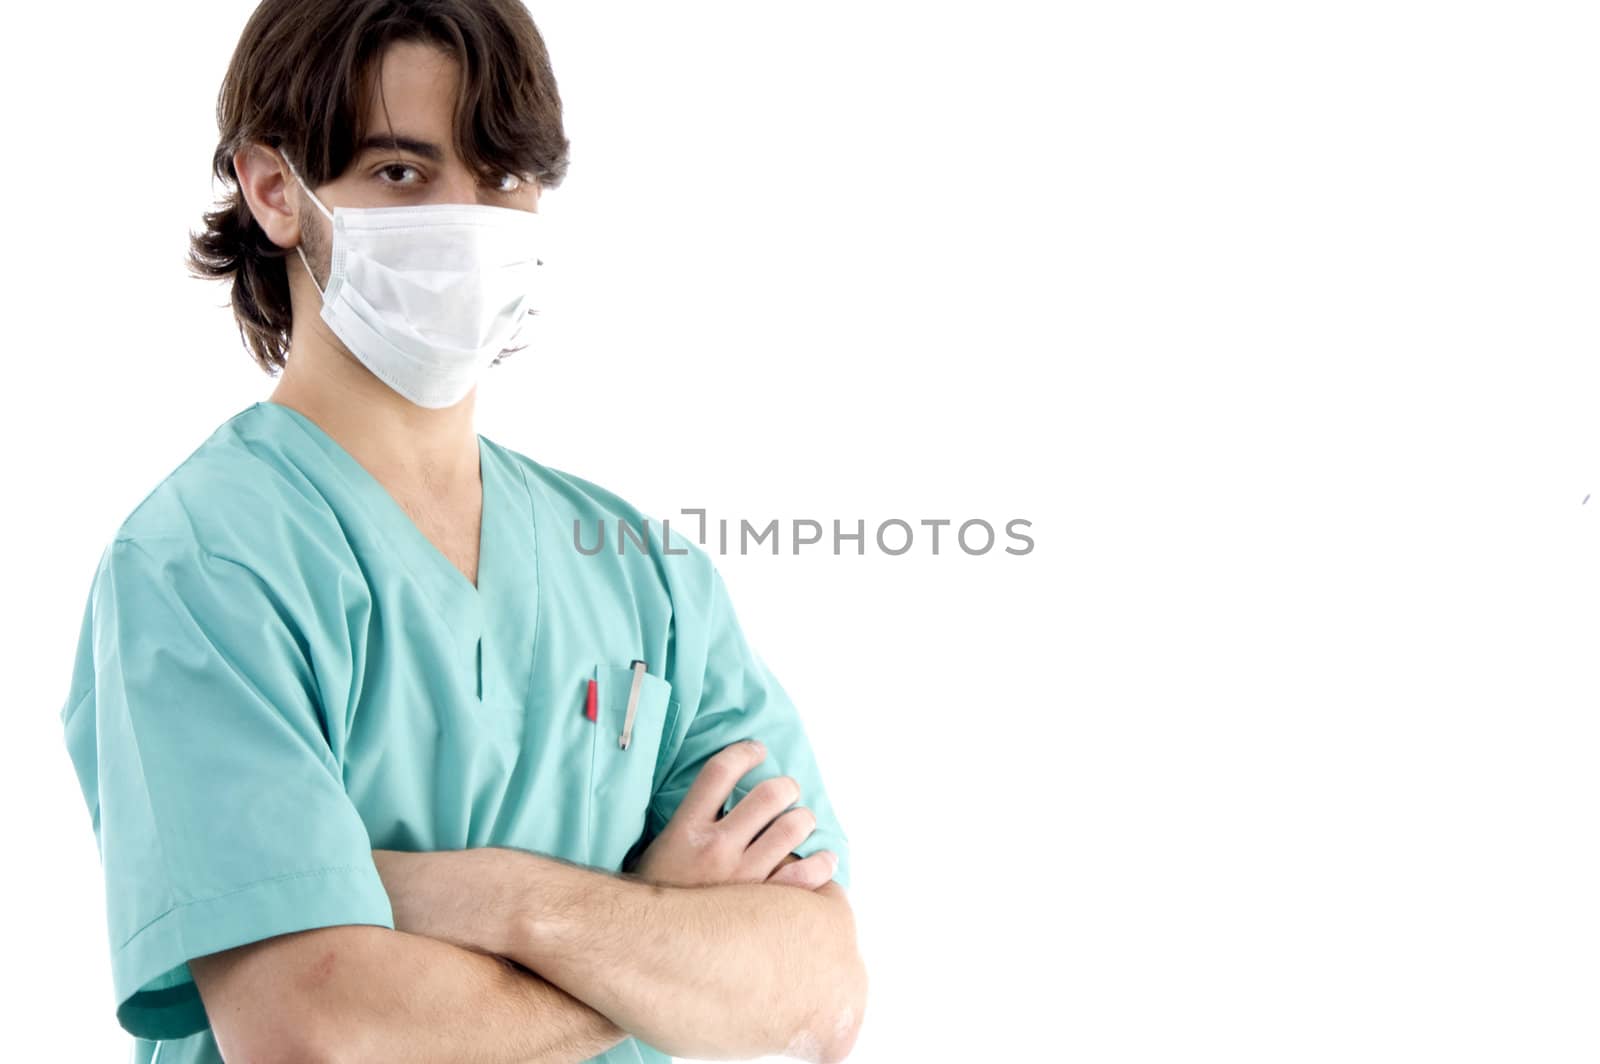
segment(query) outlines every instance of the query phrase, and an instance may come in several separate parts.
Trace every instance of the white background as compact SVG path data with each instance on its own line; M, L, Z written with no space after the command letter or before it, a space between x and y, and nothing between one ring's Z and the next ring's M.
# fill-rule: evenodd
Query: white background
M1595 663L1600 462L1596 354L1600 166L1594 9L1579 3L886 4L859 3L534 3L565 99L572 172L543 202L560 286L538 342L484 378L479 431L539 460L601 482L656 515L697 506L736 520L1030 519L1034 552L719 557L747 631L799 704L853 845L853 899L872 984L855 1061L1591 1061L1600 1055ZM7 404L10 716L0 793L11 815L6 864L8 1059L119 1060L98 857L57 719L95 560L125 515L221 422L273 387L243 352L220 287L184 276L185 239L210 202L215 92L250 3L27 5L11 15L6 64Z

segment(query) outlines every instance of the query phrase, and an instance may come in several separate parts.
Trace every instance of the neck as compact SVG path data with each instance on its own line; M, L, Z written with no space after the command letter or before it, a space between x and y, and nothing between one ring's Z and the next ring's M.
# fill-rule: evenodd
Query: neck
M285 366L269 401L292 408L315 423L385 485L445 496L467 491L479 478L477 433L474 424L475 390L455 406L439 409L421 408L394 392L343 349L326 342L333 338L294 336Z

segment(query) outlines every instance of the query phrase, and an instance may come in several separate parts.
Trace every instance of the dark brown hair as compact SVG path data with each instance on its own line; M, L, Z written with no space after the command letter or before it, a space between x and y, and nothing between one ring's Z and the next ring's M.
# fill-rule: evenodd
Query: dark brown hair
M521 0L264 0L249 17L224 78L216 106L220 140L213 157L213 174L233 187L229 195L204 216L204 230L191 234L187 268L197 278L232 280L232 307L248 351L269 375L284 367L292 317L286 259L293 251L273 244L255 220L239 188L232 157L254 140L282 150L311 188L337 178L353 161L356 146L369 134L365 124L383 54L394 42L417 41L435 44L456 59L461 71L461 92L455 111L456 145L468 167L489 177L507 172L532 176L544 190L558 186L567 171L569 144L563 129L560 99L544 41Z

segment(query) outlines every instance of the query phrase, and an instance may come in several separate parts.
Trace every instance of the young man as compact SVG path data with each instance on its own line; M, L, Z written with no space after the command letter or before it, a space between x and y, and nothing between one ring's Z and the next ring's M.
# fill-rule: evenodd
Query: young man
M62 722L104 861L117 1011L141 1061L666 1061L666 1055L724 1058L779 1054L832 1062L848 1054L864 1009L866 982L847 899L848 845L793 706L742 637L725 588L705 552L680 540L587 555L574 546L573 526L648 527L640 512L592 483L545 467L473 431L476 378L513 345L537 294L537 200L567 169L559 100L542 39L518 0L266 0L247 25L221 90L216 171L236 189L194 239L198 272L231 279L243 339L264 369L283 371L272 396L232 416L139 504L99 559Z

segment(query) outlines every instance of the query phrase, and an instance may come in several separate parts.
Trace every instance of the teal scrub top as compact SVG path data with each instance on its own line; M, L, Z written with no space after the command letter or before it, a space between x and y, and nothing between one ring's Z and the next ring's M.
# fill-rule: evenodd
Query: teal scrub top
M484 500L477 588L433 545L380 483L314 422L288 407L264 400L231 417L133 509L99 559L84 613L70 691L60 715L102 861L117 1021L134 1037L133 1060L163 1064L221 1061L188 959L297 930L344 924L394 925L371 849L424 851L513 846L616 873L663 828L708 757L741 738L759 738L769 754L735 789L726 810L763 778L793 776L817 828L794 853L835 852L837 883L849 887L849 848L795 707L742 635L724 584L704 550L676 535L664 551L659 525L610 492L478 436ZM670 1056L632 1037L596 1059L611 1064L670 1061ZM635 658L646 662L630 747L619 746ZM596 681L596 720L587 715L588 681ZM629 537L618 552L618 520L648 545ZM583 554L592 547L603 524L606 550Z

